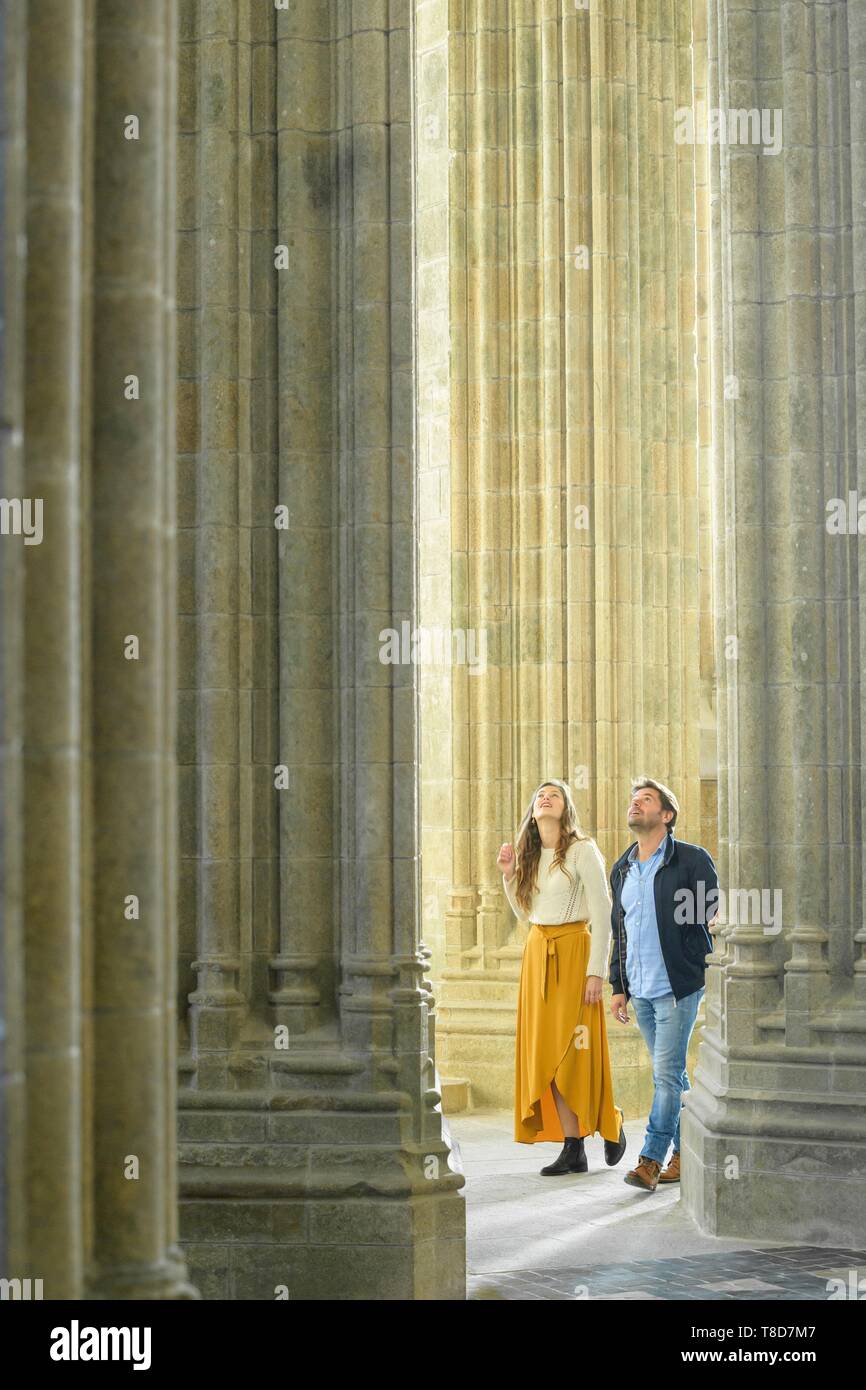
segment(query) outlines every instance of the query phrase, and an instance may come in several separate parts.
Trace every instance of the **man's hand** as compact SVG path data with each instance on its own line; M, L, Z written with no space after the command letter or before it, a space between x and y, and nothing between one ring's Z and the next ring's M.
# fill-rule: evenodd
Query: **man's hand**
M585 1004L595 1004L602 998L603 978L595 975L588 975L586 979L585 1000Z
M629 1022L626 998L625 994L621 993L612 995L611 1004L611 1013L614 1019L619 1022L624 1024Z
M516 855L512 845L509 843L503 843L498 854L497 863L504 875L507 881L510 882L516 870Z

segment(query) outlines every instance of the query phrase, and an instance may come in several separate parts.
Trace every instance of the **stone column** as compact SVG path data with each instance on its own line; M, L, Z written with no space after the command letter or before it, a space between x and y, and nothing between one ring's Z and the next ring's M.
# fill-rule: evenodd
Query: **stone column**
M716 549L713 528L713 393L710 333L710 226L709 147L697 146L694 159L695 201L697 423L699 498L699 531L698 535L700 690L699 723L699 752L701 815L699 842L716 861L718 854L718 808L719 790L717 685L714 607ZM692 36L693 110L707 104L707 7L703 0L692 4Z
M27 1118L28 1248L34 1277L46 1278L45 1296L74 1297L81 1287L85 1261L82 1189L86 1180L84 1119L85 1079L82 1069L82 993L89 926L82 911L86 887L82 809L85 797L82 758L86 706L83 702L82 626L88 619L81 512L86 492L87 413L81 402L89 387L89 372L81 341L87 341L87 308L83 275L87 259L86 230L87 40L84 6L51 4L30 10L27 39L27 121L25 403L25 495L43 500L43 541L24 550L26 590L24 661L24 871ZM56 104L44 102L45 81L53 88Z
M719 547L717 649L720 673L720 869L729 904L710 975L708 1022L684 1126L683 1200L700 1225L713 1233L856 1247L862 1228L866 1018L862 988L862 791L858 771L862 711L857 499L865 480L856 445L865 396L857 344L863 333L866 278L863 252L866 106L866 12L854 5L791 6L772 0L756 11L713 0L709 22L710 104L726 118L725 137L712 151L715 531Z
M466 1287L462 1177L451 1170L436 1085L426 951L419 940L416 671L401 642L417 613L413 297L412 4L280 6L246 14L238 32L238 73L252 60L255 117L262 134L260 180L275 182L277 226L270 223L267 196L253 202L252 218L271 235L253 244L250 272L260 303L275 308L276 365L259 406L277 422L278 486L267 501L276 554L262 552L260 597L278 632L278 689L263 692L256 730L270 770L250 806L251 815L278 813L279 930L270 932L266 989L254 963L247 995L250 1014L240 1037L228 1045L221 1074L206 1061L195 1029L181 1099L181 1222L190 1266L207 1297L462 1298ZM210 196L218 198L234 173L229 163L216 173ZM259 578L241 551L242 584ZM258 486L256 516L264 521L265 486ZM399 635L396 664L390 659L389 631ZM271 457L253 461L254 471L271 469Z
M89 571L93 578L91 681L93 986L89 1032L93 1085L93 1211L92 1294L97 1297L165 1298L194 1296L173 1246L175 1170L171 1114L174 1004L171 964L175 958L175 750L174 379L174 255L175 6L154 1L134 8L105 4L96 12L93 61L97 100L94 127L92 435ZM140 122L136 140L123 137L130 113Z
M41 522L27 547L19 533L2 535L3 660L0 675L5 741L3 805L21 835L3 835L4 982L24 1003L9 1013L9 1053L16 1071L4 1120L4 1203L11 1216L7 1277L41 1279L43 1298L195 1298L176 1244L175 1056L174 575L174 164L175 14L172 4L47 3L17 9L10 31L6 116L12 141L2 196L8 231L3 281L5 305L16 310L14 330L4 336L4 486L27 498Z
M425 912L439 904L446 927L435 961L442 984L438 1029L442 1075L470 1079L475 1100L510 1105L513 1098L513 1026L523 934L504 899L494 861L500 842L512 839L526 799L541 776L561 776L571 783L583 822L611 863L627 842L624 814L632 776L652 769L676 788L684 808L678 829L683 838L700 839L699 604L709 607L709 587L699 593L696 327L699 320L694 149L665 142L665 123L693 101L692 6L672 0L633 16L624 2L578 8L564 0L549 13L519 2L504 23L499 5L428 7L419 81L419 130L431 133L419 146L419 283L430 295L422 381L422 522L431 521L431 537L422 553L422 619L486 639L488 668L485 674L422 672L422 749L436 745L430 780L424 770ZM638 1039L614 1034L626 1113L644 1113L648 1092ZM447 277L451 351L448 377L441 363L443 276ZM443 395L450 401L450 464L440 425ZM450 752L453 802L444 801L446 752ZM440 557L452 552L449 588Z
M184 0L181 6L181 158L179 318L180 322L180 420L181 670L182 904L196 928L194 944L184 928L184 954L192 950L197 987L189 996L191 1045L199 1066L224 1076L227 1053L238 1038L248 1002L241 988L241 708L250 682L239 673L241 581L248 572L249 530L240 526L242 425L242 343L249 340L240 293L247 264L240 225L239 163L246 146L239 131L239 54L237 6L227 2L203 6Z
M24 835L22 826L23 664L23 585L25 550L21 537L10 534L0 536L0 1147L6 1180L0 1185L0 1273L10 1277L33 1277L27 1247L26 1079L25 1074L25 971L22 900ZM20 500L26 495L22 451L24 416L23 348L25 323L26 165L27 88L26 69L27 12L21 6L4 6L0 8L0 239L3 248L0 275L0 497Z
M333 762L332 692L337 684L336 625L332 599L336 553L332 546L333 501L340 456L351 449L352 421L345 409L334 439L333 412L347 406L338 393L333 368L349 323L335 285L350 283L353 249L351 234L344 232L333 247L338 209L350 197L349 156L351 133L332 133L331 89L349 41L343 36L333 44L328 7L299 6L284 30L281 17L275 64L277 223L274 245L284 248L282 266L273 274L278 312L278 358L279 504L287 510L287 524L278 534L279 756L273 760L288 769L289 785L278 793L280 882L279 950L271 961L273 1018L293 1035L323 1029L332 1039L337 1028L333 936L335 915L339 913L340 885L333 865L331 838L346 811ZM359 228L358 256L367 254L374 231ZM375 299L385 299L387 286L378 284Z

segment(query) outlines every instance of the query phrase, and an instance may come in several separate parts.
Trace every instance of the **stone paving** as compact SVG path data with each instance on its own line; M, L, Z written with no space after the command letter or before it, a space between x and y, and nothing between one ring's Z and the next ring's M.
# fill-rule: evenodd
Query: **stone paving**
M519 1146L513 1140L511 1114L499 1112L449 1116L455 1163L466 1176L468 1297L474 1299L560 1300L564 1299L713 1301L829 1300L831 1295L853 1298L860 1279L866 1292L866 1252L716 1238L699 1232L681 1208L678 1185L643 1194L623 1183L624 1174L637 1158L646 1122L626 1121L628 1150L616 1169L605 1166L602 1139L586 1140L589 1173L559 1178L542 1178L537 1170L558 1153L560 1145Z

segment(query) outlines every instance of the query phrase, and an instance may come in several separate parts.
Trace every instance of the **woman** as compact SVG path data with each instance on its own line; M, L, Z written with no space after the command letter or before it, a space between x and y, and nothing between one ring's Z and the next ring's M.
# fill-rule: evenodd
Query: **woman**
M498 856L506 895L519 919L530 922L521 969L517 1015L515 1089L515 1140L524 1143L564 1140L564 1147L555 1162L541 1169L543 1176L588 1171L583 1137L599 1132L604 1137L606 1162L612 1166L620 1161L626 1148L621 1111L615 1107L604 1011L601 1000L611 936L611 904L604 861L594 841L580 830L571 793L565 782L553 779L542 784L530 802L518 831L516 848L503 843Z

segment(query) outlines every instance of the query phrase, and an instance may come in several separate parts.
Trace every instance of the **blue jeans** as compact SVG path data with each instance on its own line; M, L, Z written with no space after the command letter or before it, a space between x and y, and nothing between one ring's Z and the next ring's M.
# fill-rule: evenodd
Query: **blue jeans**
M686 1067L687 1050L705 987L677 1001L671 993L654 999L632 998L639 1028L652 1057L654 1094L646 1135L641 1155L663 1164L672 1142L674 1151L679 1151L682 1093L690 1088Z

